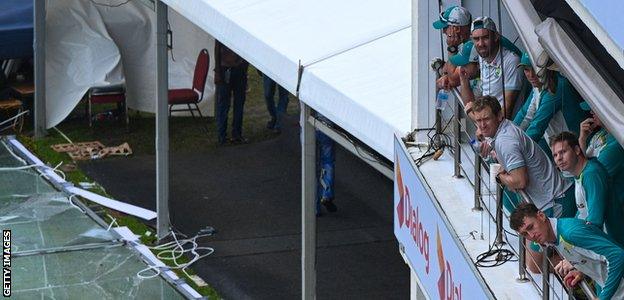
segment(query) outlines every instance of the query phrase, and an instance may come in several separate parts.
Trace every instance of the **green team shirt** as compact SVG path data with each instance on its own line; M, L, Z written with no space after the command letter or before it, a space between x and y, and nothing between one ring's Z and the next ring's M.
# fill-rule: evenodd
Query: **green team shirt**
M515 117L513 122L518 126L526 122L528 127L523 128L528 136L532 139L537 142L544 136L550 126L551 135L568 130L573 132L578 135L581 123L587 115L579 106L579 102L581 98L577 91L572 87L567 78L557 74L557 86L556 93L553 94L545 90L541 91L539 97L535 97L535 89L532 90L524 104ZM539 104L534 114L528 113L533 99L539 99ZM558 113L561 113L562 122L552 122L556 121Z
M612 194L610 180L607 172L603 165L596 159L589 159L579 177L575 177L575 198L577 206L577 218L585 220L601 229L605 228L607 233L610 237L621 245L624 245L624 215L620 214Z
M595 226L587 224L582 220L574 218L563 218L559 219L550 219L556 238L555 246L561 255L573 265L579 271L593 279L602 289L598 296L600 300L613 299L624 299L624 284L622 284L624 273L624 250L618 244L613 241L602 231Z
M611 183L611 201L613 204L609 206L608 213L613 215L612 218L624 219L624 149L613 136L604 129L601 129L593 134L588 140L587 144L586 153L586 157L596 157L599 162L604 166L609 176ZM616 240L620 241L624 239L624 228L611 228L611 234L616 234L620 237Z

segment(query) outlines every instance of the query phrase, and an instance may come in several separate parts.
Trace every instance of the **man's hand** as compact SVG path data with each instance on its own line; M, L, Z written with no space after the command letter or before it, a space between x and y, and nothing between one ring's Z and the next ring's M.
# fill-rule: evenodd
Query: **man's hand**
M448 91L449 82L448 75L443 75L436 81L436 85L438 89L447 89Z
M586 119L580 123L580 132L579 137L584 137L584 141L596 128L595 122L593 118L588 118Z
M574 270L574 268L570 262L564 259L557 264L554 269L560 276L565 277L570 271Z
M564 282L567 287L573 287L577 284L582 280L583 280L584 276L582 272L575 270L571 270L564 278Z

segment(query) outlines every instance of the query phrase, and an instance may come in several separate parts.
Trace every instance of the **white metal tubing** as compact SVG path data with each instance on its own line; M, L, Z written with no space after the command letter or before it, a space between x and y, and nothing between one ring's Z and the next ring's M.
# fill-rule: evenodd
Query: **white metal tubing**
M46 114L45 91L45 41L46 31L45 27L46 5L46 1L34 1L34 17L34 77L35 91L33 107L34 113L33 119L34 121L34 132L35 138L40 138L46 135Z
M157 89L156 130L156 178L157 224L157 235L158 239L164 238L167 234L170 228L169 209L169 143L168 108L168 68L167 45L167 5L161 1L157 1L156 6L156 18L157 22L156 27L156 41Z
M302 192L301 196L302 210L302 245L301 249L302 277L302 299L315 299L316 295L316 179L316 140L315 131L312 125L307 121L311 114L311 108L301 101L301 117L300 122L302 127L301 134L302 149L301 151L302 159L301 182Z

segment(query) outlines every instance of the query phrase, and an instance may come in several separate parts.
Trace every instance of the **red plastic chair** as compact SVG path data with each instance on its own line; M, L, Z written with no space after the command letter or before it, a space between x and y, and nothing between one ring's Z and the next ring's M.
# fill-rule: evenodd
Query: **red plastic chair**
M209 54L207 49L202 49L198 56L195 68L192 88L176 89L172 89L168 91L169 115L173 112L178 111L189 111L194 119L195 117L194 111L197 111L200 117L203 118L198 105L203 99L205 85L209 68ZM179 106L184 104L187 108L181 108L173 109L174 106Z

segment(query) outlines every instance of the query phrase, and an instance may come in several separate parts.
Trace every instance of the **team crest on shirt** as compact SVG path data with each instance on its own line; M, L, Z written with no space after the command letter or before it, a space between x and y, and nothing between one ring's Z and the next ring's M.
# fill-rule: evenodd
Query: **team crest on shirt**
M502 69L501 66L497 66L495 70L495 75L498 77L500 77L502 73Z
M579 209L584 209L586 207L585 204L586 203L578 203L577 206Z
M559 238L559 244L564 246L562 247L568 252L570 252L574 247L575 246L564 240L564 239L561 235Z

